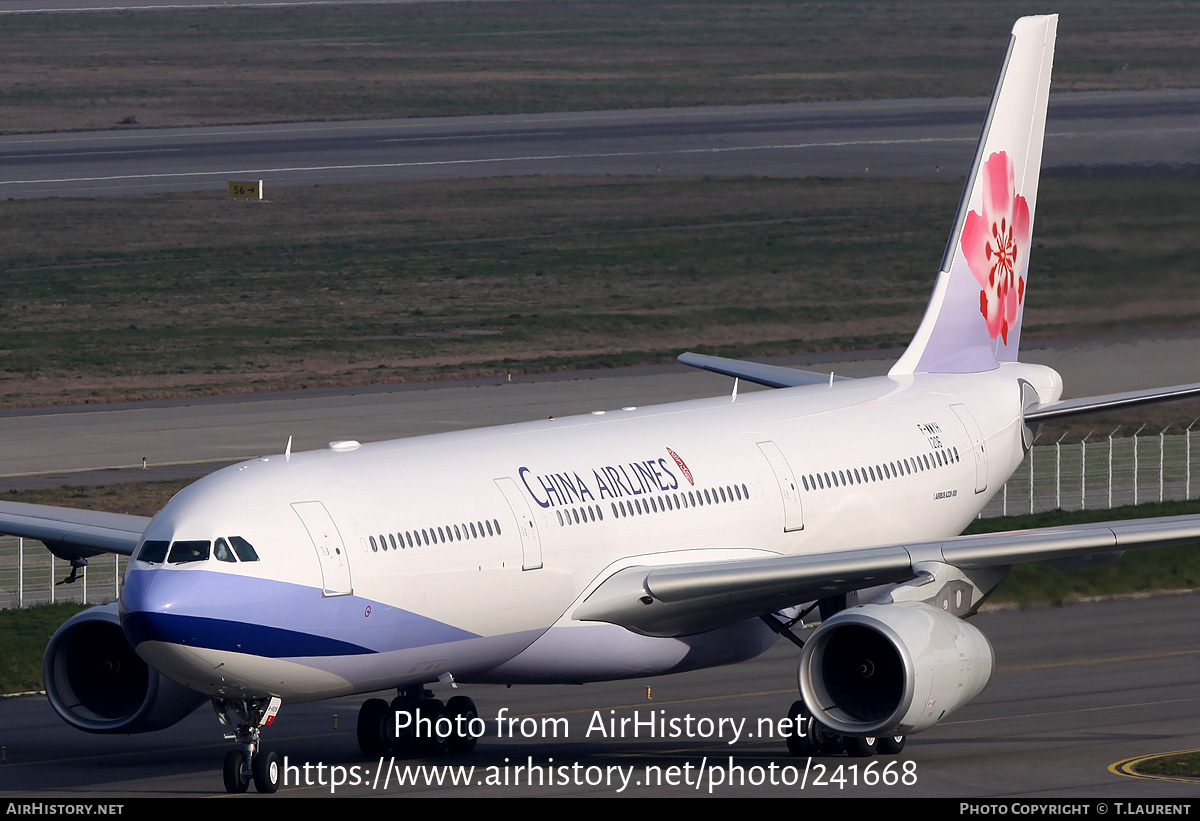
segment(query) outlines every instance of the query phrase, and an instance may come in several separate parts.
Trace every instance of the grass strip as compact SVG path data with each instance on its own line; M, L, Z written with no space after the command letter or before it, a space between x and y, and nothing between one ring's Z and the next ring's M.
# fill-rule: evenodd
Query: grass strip
M894 4L855 0L834 3L763 0L732 4L714 0L646 3L641 0L519 0L499 3L431 3L264 8L170 9L0 16L0 130L14 132L395 117L418 117L845 99L985 95L992 86L1015 14L1009 5L918 0ZM1195 4L1156 0L1061 0L1052 9L1062 15L1055 57L1055 90L1127 90L1200 86L1193 33L1200 28L1200 9Z
M540 177L274 189L270 203L230 203L220 192L0 202L0 274L7 285L0 316L0 403L11 406L77 403L404 381L668 361L685 349L742 357L904 345L920 321L960 190L956 179L781 179L545 178ZM1056 177L1042 180L1025 337L1196 327L1200 298L1191 286L1200 243L1200 184L1195 177L1099 178Z
M1135 770L1139 773L1150 775L1177 776L1195 778L1200 778L1200 751L1193 751L1186 753L1155 757L1138 763Z
M1067 572L1045 563L1016 564L1007 578L989 599L991 603L1026 604L1045 603L1058 604L1090 597L1119 595L1151 590L1171 590L1200 588L1200 545L1178 546L1129 551L1114 563L1090 570ZM1170 502L1081 511L1052 511L1047 513L976 520L965 532L971 534L1109 521L1200 513L1200 499L1183 502Z

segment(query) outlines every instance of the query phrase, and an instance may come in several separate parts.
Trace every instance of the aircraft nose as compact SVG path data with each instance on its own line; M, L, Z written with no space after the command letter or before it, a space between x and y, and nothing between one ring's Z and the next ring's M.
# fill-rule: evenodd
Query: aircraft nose
M180 633L180 629L194 620L190 618L202 603L196 600L197 591L190 577L190 573L167 569L131 569L125 577L120 598L121 625L134 648L145 641L161 641L175 643L187 643L185 635Z

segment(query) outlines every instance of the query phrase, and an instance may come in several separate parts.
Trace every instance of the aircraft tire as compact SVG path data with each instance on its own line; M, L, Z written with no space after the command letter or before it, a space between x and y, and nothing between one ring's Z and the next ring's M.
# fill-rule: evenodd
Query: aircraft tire
M793 720L793 732L787 737L787 745L790 754L795 757L807 757L818 754L821 749L816 735L818 731L816 721L808 711L802 700L795 700L788 711L788 718Z
M427 732L423 726L422 731L414 734L414 740L417 753L422 756L436 756L445 753L447 749L447 737L439 735L435 732ZM428 727L436 728L443 723L438 721L446 716L446 708L444 703L437 699L429 698L421 701L417 707L414 726L420 726L417 722L429 721Z
M906 736L902 735L898 736L882 737L878 740L877 750L879 754L892 755L900 753L904 748L906 741Z
M245 753L239 749L228 750L224 760L223 773L224 786L227 793L235 794L246 792L250 782L245 772Z
M386 722L392 718L387 702L381 699L369 699L360 706L357 723L357 739L361 752L370 758L377 758L387 753L390 747L390 740L386 731Z
M277 792L280 783L281 773L278 755L273 751L265 752L261 751L254 757L252 763L253 779L257 793L270 794Z
M446 745L448 752L456 754L463 754L471 752L477 744L478 737L472 734L468 728L470 723L478 717L478 711L472 699L464 696L455 696L447 701L445 711L445 715L452 723L454 730L446 740Z
M392 699L387 714L387 725L384 729L384 735L388 747L394 756L405 758L412 756L416 752L413 728L414 724L412 702L399 696ZM404 728L396 732L398 726Z
M847 736L843 738L843 742L846 752L850 757L863 758L874 756L877 753L878 741L877 737L865 737Z

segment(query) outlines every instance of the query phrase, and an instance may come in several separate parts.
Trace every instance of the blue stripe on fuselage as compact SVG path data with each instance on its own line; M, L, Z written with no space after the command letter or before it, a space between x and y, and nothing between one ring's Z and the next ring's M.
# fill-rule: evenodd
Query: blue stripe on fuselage
M144 641L161 641L188 646L241 652L273 658L357 655L406 649L473 638L476 634L400 608L351 595L326 598L320 589L290 583L190 568L162 568L144 569L134 567L126 575L121 595L122 626L134 647Z
M376 652L365 647L321 636L274 627L175 614L137 612L124 615L122 621L123 628L134 647L145 641L158 641L187 646L244 653L270 658L285 658L367 654Z

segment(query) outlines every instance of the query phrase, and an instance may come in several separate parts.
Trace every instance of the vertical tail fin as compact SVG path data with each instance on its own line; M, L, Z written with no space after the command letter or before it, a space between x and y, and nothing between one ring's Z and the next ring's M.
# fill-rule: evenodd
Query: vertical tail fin
M1002 361L1015 361L1018 352L1057 21L1057 15L1021 18L1016 22L945 252L931 301L913 341L891 371L892 375L922 372L975 372L993 369Z

